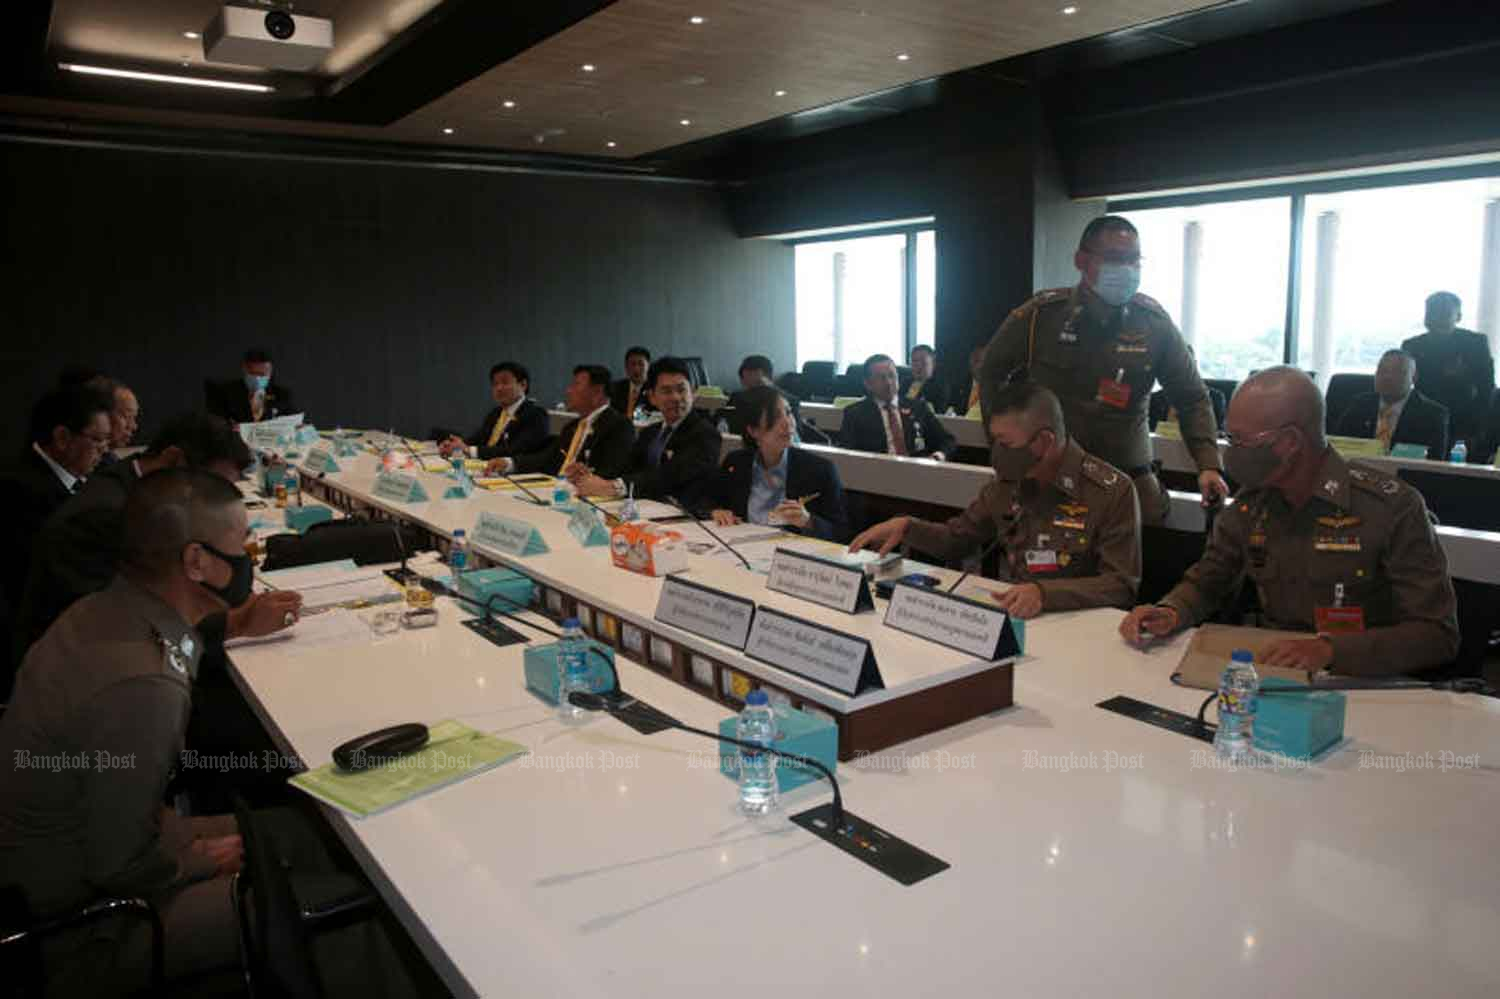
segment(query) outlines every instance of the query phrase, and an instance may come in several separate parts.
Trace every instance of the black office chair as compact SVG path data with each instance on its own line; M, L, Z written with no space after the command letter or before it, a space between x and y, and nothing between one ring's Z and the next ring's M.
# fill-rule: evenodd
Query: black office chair
M1232 379L1204 379L1205 386L1220 392L1226 402L1231 401L1239 385L1239 381Z
M865 371L863 363L852 363L847 366L845 373L838 380L835 395L849 397L862 397L865 393Z
M837 378L836 364L830 361L808 361L803 364L801 374L803 387L806 391L801 395L809 401L829 402L835 394Z
M1148 424L1150 430L1155 431L1158 423L1169 418L1171 406L1164 390L1158 390L1150 395L1148 406ZM1226 397L1219 389L1205 383L1218 430L1224 430L1227 408Z
M691 385L695 390L710 383L702 357L695 356L681 358L689 369Z
M21 997L46 995L46 970L42 957L42 944L46 940L68 931L112 920L119 920L145 923L151 932L151 964L149 972L149 994L156 997L162 993L164 978L164 935L160 916L150 903L140 898L113 897L100 899L65 914L44 920L34 919L21 888L15 885L0 886L0 980L6 984L6 994Z
M266 557L260 568L262 572L351 558L359 565L399 562L417 552L431 548L429 536L411 525L388 521L374 522L351 518L344 520L329 521L313 526L305 535L289 534L274 535L266 540Z
M1468 463L1479 464L1493 464L1500 448L1500 388L1496 388L1492 393L1486 412L1483 426L1477 441L1471 442Z
M1326 415L1325 428L1327 432L1332 433L1343 415L1356 397L1374 391L1374 374L1341 373L1331 376L1326 394Z

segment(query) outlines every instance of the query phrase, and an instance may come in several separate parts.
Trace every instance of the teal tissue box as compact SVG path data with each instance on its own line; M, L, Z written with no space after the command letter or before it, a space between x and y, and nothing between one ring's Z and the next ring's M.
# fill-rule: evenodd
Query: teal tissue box
M530 605L535 587L530 578L509 568L494 567L459 573L457 580L457 590L461 595L482 605L486 605L493 597L498 596L494 603L495 609L512 612Z
M1337 691L1314 691L1283 680L1268 679L1262 682L1253 729L1253 744L1257 749L1299 759L1312 759L1343 739L1346 702L1344 694ZM1306 692L1269 693L1278 690L1300 691Z
M558 699L559 677L557 658L558 642L541 645L527 645L524 654L524 667L526 686L535 695L550 704L556 705ZM607 662L595 654L587 654L586 659L591 689L596 692L605 692L615 688L613 669L614 653L610 646L585 638L585 644L607 657Z
M333 520L333 511L326 507L287 507L285 511L285 523L288 528L304 535L313 525Z
M837 774L838 733L836 724L830 720L780 705L773 706L779 732L773 748L786 752L808 757L821 763ZM776 769L778 790L783 793L810 782L824 780L823 775L813 768L785 759L778 759ZM720 743L720 770L724 776L739 781L739 749L732 744ZM719 723L719 735L735 738L737 716L730 716Z
M288 466L284 464L268 464L263 467L261 475L261 492L263 496L270 497L274 495L277 485L285 483L290 486L293 480Z

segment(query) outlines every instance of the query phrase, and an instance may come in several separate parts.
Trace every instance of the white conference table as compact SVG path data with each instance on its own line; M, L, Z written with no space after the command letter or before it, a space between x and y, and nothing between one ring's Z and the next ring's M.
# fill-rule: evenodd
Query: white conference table
M1433 692L1350 695L1346 743L1309 769L1229 772L1203 765L1205 745L1094 707L1117 693L1191 713L1204 695L1168 683L1185 638L1142 653L1125 648L1114 634L1120 613L1103 609L1040 618L1028 627L1028 654L1016 667L1016 706L839 767L847 808L954 865L907 889L793 827L784 816L829 798L817 784L791 793L782 815L755 822L734 813L735 786L715 770L715 744L673 731L645 737L604 716L567 728L523 688L520 647L497 648L458 625L459 607L440 599L440 626L350 647L298 649L297 638L233 651L235 674L281 747L317 767L341 740L394 722L453 719L525 744L532 755L361 822L330 812L332 822L453 991L467 995L649 996L807 994L902 996L933 994L1260 996L1282 994L1494 996L1500 989L1500 867L1494 863L1495 828L1500 819L1500 702ZM689 724L713 729L726 709L623 658L618 665L624 688ZM638 577L599 568L585 581L604 608ZM1389 770L1406 757L1456 761L1453 769Z

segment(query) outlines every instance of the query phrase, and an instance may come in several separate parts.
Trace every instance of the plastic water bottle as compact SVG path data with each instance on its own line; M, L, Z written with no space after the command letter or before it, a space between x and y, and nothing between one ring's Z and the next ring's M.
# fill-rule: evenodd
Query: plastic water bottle
M453 533L449 554L449 565L455 577L465 571L467 567L468 546L465 529L456 529Z
M557 507L566 507L571 503L573 494L572 486L568 479L561 477L555 478L553 493L553 505Z
M754 816L764 815L775 809L777 796L776 759L772 754L739 747L739 808L743 814ZM747 695L745 708L739 716L736 726L736 738L742 741L768 747L775 741L776 723L766 692L762 690L754 690Z
M586 659L586 639L576 618L567 618L562 623L562 635L557 644L558 696L557 714L560 721L571 724L581 723L588 713L584 710L571 704L567 695L574 691L590 692L592 688L590 683Z
M1218 726L1214 741L1216 753L1225 759L1244 759L1252 754L1253 725L1257 708L1259 680L1251 651L1240 649L1232 652L1231 661L1221 674L1218 691Z
M1463 464L1467 462L1468 450L1467 445L1465 440L1460 439L1455 442L1449 454L1449 462L1456 464Z

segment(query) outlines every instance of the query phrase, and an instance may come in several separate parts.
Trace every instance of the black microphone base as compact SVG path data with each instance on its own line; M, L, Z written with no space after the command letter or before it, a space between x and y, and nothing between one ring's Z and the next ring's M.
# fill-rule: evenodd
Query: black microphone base
M408 585L414 580L420 578L416 572L408 568L398 568L385 569L383 574L403 587Z
M612 716L640 734L649 735L678 727L680 723L675 719L646 703L620 690L616 689L599 693L599 697L609 705L608 709Z
M910 886L948 869L949 864L844 809L842 815L842 823L836 830L831 819L832 801L791 816L790 821L844 852L905 886Z
M462 625L499 647L526 643L530 640L523 634L492 617L486 616L462 620Z

